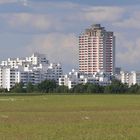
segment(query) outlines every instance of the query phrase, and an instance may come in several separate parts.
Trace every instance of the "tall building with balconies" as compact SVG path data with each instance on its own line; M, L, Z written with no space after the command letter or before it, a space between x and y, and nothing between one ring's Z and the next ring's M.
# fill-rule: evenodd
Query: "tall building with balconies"
M90 27L91 28L86 29L84 33L82 33L79 37L79 70L81 73L92 74L93 74L100 70L105 70L103 71L113 75L115 71L115 37L113 33L114 32L106 31L104 27L100 27L102 26L99 24L95 24Z

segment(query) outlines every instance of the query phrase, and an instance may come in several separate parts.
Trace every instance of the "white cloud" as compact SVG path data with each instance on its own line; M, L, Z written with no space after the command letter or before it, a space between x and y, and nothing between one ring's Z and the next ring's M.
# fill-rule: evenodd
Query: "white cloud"
M0 0L0 4L10 3L14 3L19 1L17 0Z
M120 28L131 29L140 29L140 17L138 16L140 13L140 8L134 7L133 6L131 7L126 8L126 15L128 16L124 16L124 18L123 19L118 21L114 23L115 26L119 28L122 27Z
M20 2L21 3L25 6L27 6L28 2L28 0L0 0L0 4L5 4L12 3L16 3Z
M47 14L45 15L41 14L37 14L23 13L14 13L10 14L6 14L0 15L1 19L2 17L11 29L15 29L16 32L18 30L22 32L23 31L33 31L31 32L38 31L45 31L51 28L52 26L53 28L53 24L51 19Z
M69 27L74 29L74 32L76 26L79 26L79 22L86 23L91 23L108 22L112 22L117 21L121 19L125 11L125 9L118 7L110 7L106 6L102 7L89 6L85 6L68 2L60 3L52 3L54 2L45 3L46 6L41 7L41 5L37 5L32 2L34 8L32 9L37 10L37 14L36 12L26 13L15 13L3 14L2 16L5 21L10 27L12 29L18 30L22 32L22 30L25 31L30 31L30 29L35 30L32 32L38 31L42 32L43 31L49 30L58 31L63 31L68 30ZM55 9L53 13L50 13L48 9L51 8L50 7ZM47 11L44 13L39 13L39 11ZM59 12L59 11L63 11L64 12ZM47 10L46 8L47 6L48 8Z
M24 6L28 6L28 0L20 0L20 1L23 5Z
M68 64L71 68L76 66L77 65L78 57L78 38L73 34L54 33L53 33L51 33L47 35L41 35L35 36L31 42L27 47L27 51L32 53L38 51L36 52L46 53L48 55L48 59L50 59L50 61L57 62L63 62L61 63L68 66Z
M95 21L99 22L108 21L106 22L112 21L116 21L122 18L123 14L125 11L125 9L118 7L104 7L106 6L102 7L94 7L90 6L92 7L86 7L88 8L84 10L82 14L84 16L82 17L86 19L84 20Z
M113 24L117 26L119 27L125 28L129 28L133 29L131 28L136 29L140 29L140 17L130 17L129 19L125 19L122 21L120 21Z
M124 67L122 68L126 67L129 67L130 69L134 69L139 66L140 54L140 38L136 38L135 40L130 40L127 38L123 36L120 36L121 39L117 40L120 42L117 45L118 49L117 47L117 53L116 58L119 64L120 65Z
M123 16L124 12L125 14L125 9L124 9L120 7L111 7L105 6L101 7L100 5L100 7L96 6L97 7L93 6L81 6L78 11L68 17L69 20L73 21L88 22L112 22L120 20Z
M36 3L39 4L41 7L44 6L46 7L47 6L59 9L66 9L64 10L74 9L81 8L81 5L79 4L74 3L67 1L63 1L62 3L61 1L57 2L58 1L54 2L49 2L48 1L44 2Z
M140 59L140 48L139 44L140 42L138 36L136 39L133 35L137 33L139 35L139 31L133 31L126 36L125 32L129 30L129 28L134 29L140 29L140 17L138 16L140 13L140 7L135 8L134 6L130 7L112 6L98 6L82 5L69 2L35 2L32 0L28 9L30 10L23 13L19 12L8 13L8 12L0 14L0 24L5 25L9 32L16 32L21 33L25 32L30 33L30 36L33 36L33 39L28 46L27 51L31 52L36 51L42 52L48 54L49 59L57 62L58 61L62 62L65 65L69 65L73 66L77 64L78 58L78 38L74 34L80 34L84 28L89 26L94 23L103 23L109 26L113 32L117 31L120 33L116 33L116 37L117 41L116 43L117 53L117 64L125 67L127 65L131 66L138 65L138 63L136 60ZM26 4L29 1L23 0L0 0L0 4L5 3L21 2ZM58 33L52 33L56 31ZM34 36L32 33L35 33Z

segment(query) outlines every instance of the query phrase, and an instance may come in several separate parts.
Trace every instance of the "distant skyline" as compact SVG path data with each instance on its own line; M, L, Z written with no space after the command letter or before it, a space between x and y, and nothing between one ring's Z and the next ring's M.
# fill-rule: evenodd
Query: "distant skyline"
M140 65L138 60L140 59L140 0L101 0L103 1L95 0L0 0L0 60L4 60L10 57L22 57L31 55L34 52L38 52L47 54L49 60L53 62L61 62L66 72L70 71L73 68L78 68L78 37L85 29L89 27L93 24L99 23L103 26L109 31L113 31L116 37L116 66L119 66L123 68L123 70L140 70Z

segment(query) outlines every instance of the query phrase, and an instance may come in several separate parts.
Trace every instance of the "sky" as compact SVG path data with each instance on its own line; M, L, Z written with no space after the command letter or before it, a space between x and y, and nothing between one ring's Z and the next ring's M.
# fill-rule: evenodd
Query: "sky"
M122 70L135 70L140 71L140 62L139 64L140 56L140 0L0 0L0 60L5 60L10 57L12 58L30 56L33 52L37 52L46 54L48 59L52 62L61 62L65 72L71 71L72 68L78 68L78 36L84 32L85 28L89 28L93 24L99 23L106 28L107 31L113 31L116 37L116 66L122 68Z

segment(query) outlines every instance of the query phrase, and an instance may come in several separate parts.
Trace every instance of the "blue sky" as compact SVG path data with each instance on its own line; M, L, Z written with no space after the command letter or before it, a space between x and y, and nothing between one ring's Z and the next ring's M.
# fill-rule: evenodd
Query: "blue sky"
M4 60L10 57L22 57L31 55L34 52L46 53L49 60L53 62L61 62L66 72L71 70L73 68L78 68L78 35L84 31L84 29L89 27L93 24L98 23L106 27L106 30L114 31L116 38L116 65L122 67L123 70L140 70L140 65L138 60L140 59L140 0L74 0L0 0L0 60Z

